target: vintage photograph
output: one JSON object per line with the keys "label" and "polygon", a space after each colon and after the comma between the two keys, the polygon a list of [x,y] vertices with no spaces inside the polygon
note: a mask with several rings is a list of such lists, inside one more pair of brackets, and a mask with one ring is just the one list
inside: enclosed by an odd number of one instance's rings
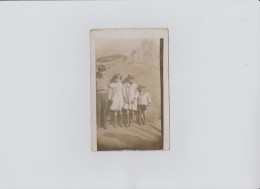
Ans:
{"label": "vintage photograph", "polygon": [[129,150],[169,150],[169,113],[168,80],[168,29],[107,29],[105,30],[91,30],[90,34],[91,46],[91,111],[92,143],[92,151],[98,151]]}

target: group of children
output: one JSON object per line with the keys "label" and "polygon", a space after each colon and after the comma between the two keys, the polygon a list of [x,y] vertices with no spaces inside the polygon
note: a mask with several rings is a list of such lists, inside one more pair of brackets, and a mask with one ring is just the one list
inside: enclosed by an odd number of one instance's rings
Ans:
{"label": "group of children", "polygon": [[126,79],[122,83],[122,75],[119,73],[115,74],[111,80],[109,85],[105,75],[106,69],[105,65],[101,65],[98,69],[96,76],[96,98],[97,124],[98,126],[106,128],[106,118],[107,112],[110,112],[110,119],[112,122],[113,126],[124,126],[128,127],[132,126],[135,119],[135,115],[137,114],[137,123],[141,125],[145,124],[146,115],[145,114],[147,107],[151,102],[150,94],[145,90],[145,85],[136,85],[134,75],[128,75]]}
{"label": "group of children", "polygon": [[137,85],[134,80],[135,80],[134,75],[128,75],[123,85],[122,81],[122,76],[120,73],[116,73],[112,79],[109,85],[108,106],[111,113],[111,119],[113,126],[117,126],[117,125],[121,126],[126,125],[124,126],[128,127],[132,126],[135,119],[135,115],[137,112],[137,123],[141,125],[145,125],[145,114],[147,107],[151,102],[151,99],[149,93],[144,91],[145,87],[144,85]]}

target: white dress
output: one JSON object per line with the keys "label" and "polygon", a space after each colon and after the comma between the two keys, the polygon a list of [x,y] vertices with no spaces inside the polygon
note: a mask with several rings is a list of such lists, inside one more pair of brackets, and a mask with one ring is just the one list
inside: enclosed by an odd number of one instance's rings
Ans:
{"label": "white dress", "polygon": [[122,110],[123,104],[124,89],[122,83],[120,82],[116,83],[111,83],[109,86],[109,95],[108,100],[112,100],[112,104],[110,106],[110,110]]}
{"label": "white dress", "polygon": [[[131,83],[126,83],[124,87],[125,97],[126,101],[124,101],[123,105],[123,109],[133,110],[137,110],[137,99],[139,94],[138,89],[138,85],[135,83],[129,84]],[[131,102],[135,97],[135,102],[133,105]]]}

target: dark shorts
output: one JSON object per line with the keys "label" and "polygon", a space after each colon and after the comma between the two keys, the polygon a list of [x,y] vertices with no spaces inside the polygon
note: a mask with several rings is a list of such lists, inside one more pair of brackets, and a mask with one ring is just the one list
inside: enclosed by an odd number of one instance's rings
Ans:
{"label": "dark shorts", "polygon": [[138,110],[141,111],[146,111],[147,107],[147,105],[138,105]]}

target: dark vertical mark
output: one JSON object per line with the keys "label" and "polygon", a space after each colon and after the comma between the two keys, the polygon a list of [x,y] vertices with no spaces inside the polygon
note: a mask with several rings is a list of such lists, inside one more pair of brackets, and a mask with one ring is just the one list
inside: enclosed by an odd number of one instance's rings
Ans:
{"label": "dark vertical mark", "polygon": [[162,138],[162,142],[161,144],[163,149],[164,133],[164,100],[163,96],[164,97],[163,93],[164,93],[163,76],[163,53],[164,39],[162,38],[160,38],[160,78],[161,94],[161,126]]}

